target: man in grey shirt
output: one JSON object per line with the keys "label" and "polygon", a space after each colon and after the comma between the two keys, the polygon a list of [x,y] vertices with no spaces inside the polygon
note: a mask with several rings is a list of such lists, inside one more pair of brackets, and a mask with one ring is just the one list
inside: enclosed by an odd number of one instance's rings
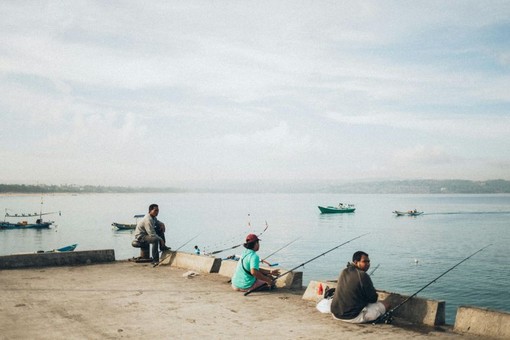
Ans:
{"label": "man in grey shirt", "polygon": [[386,312],[390,307],[390,301],[386,300],[378,301],[378,295],[374,287],[370,276],[366,273],[370,266],[370,262],[369,255],[362,251],[358,251],[353,254],[352,263],[348,263],[346,268],[341,272],[331,304],[331,311],[335,319],[353,323],[363,323],[375,320]]}
{"label": "man in grey shirt", "polygon": [[138,242],[152,244],[152,254],[153,262],[159,262],[159,257],[158,244],[162,251],[169,250],[170,248],[166,246],[164,237],[165,227],[164,223],[157,220],[157,216],[159,213],[159,208],[157,204],[151,204],[149,207],[149,212],[145,215],[143,219],[138,222],[135,231],[135,238]]}

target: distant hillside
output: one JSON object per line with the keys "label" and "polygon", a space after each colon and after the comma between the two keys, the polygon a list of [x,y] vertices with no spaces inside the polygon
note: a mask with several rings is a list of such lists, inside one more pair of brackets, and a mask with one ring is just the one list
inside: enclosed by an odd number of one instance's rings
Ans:
{"label": "distant hillside", "polygon": [[431,194],[448,193],[482,194],[495,193],[510,193],[510,181],[502,180],[473,181],[465,180],[402,180],[400,181],[389,181],[367,182],[350,183],[337,185],[332,185],[325,191],[332,192],[357,193],[385,193],[383,194],[400,193]]}
{"label": "distant hillside", "polygon": [[340,193],[365,194],[446,194],[450,193],[471,194],[510,193],[510,181],[498,179],[498,180],[475,181],[463,180],[406,180],[359,182],[312,181],[304,182],[283,182],[279,181],[255,182],[246,181],[238,182],[228,182],[199,183],[191,182],[187,184],[182,184],[181,188],[171,187],[156,188],[152,187],[91,186],[61,185],[33,185],[11,184],[0,184],[0,193],[123,193],[172,193],[195,192],[240,193]]}

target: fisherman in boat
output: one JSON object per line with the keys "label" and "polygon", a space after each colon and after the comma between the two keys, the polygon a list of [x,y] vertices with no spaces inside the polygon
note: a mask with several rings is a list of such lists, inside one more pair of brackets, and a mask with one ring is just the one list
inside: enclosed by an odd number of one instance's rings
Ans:
{"label": "fisherman in boat", "polygon": [[246,292],[246,291],[256,289],[266,284],[271,289],[276,285],[273,276],[279,275],[279,270],[270,270],[259,267],[260,259],[257,253],[260,247],[260,239],[254,234],[249,234],[246,238],[246,242],[243,245],[245,249],[242,254],[238,262],[235,273],[232,278],[232,288],[237,291],[241,291]]}
{"label": "fisherman in boat", "polygon": [[163,223],[156,219],[159,212],[159,208],[157,204],[151,204],[149,207],[149,212],[145,215],[143,219],[138,222],[135,231],[135,239],[140,243],[152,244],[152,254],[153,262],[159,262],[159,256],[158,245],[161,251],[170,250],[170,247],[167,247],[164,235],[166,229],[164,223]]}
{"label": "fisherman in boat", "polygon": [[386,312],[390,307],[390,303],[387,299],[383,301],[378,301],[378,295],[374,287],[371,279],[367,272],[370,266],[370,260],[368,254],[362,251],[358,251],[353,254],[352,262],[347,264],[347,266],[341,273],[333,297],[331,304],[331,312],[334,318],[343,321],[353,323],[365,323],[375,320]]}

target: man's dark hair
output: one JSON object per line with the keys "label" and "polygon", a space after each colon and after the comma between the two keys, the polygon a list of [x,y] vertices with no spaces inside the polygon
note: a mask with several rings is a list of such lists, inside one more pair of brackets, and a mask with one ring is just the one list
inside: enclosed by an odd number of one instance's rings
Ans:
{"label": "man's dark hair", "polygon": [[149,212],[155,208],[159,206],[156,204],[151,204],[149,207]]}
{"label": "man's dark hair", "polygon": [[364,256],[368,257],[369,255],[366,253],[362,251],[358,251],[354,253],[352,257],[352,261],[355,262],[360,261],[363,255]]}
{"label": "man's dark hair", "polygon": [[243,245],[246,249],[250,249],[253,250],[255,246],[256,243],[260,241],[258,240],[254,241],[248,243],[244,243]]}

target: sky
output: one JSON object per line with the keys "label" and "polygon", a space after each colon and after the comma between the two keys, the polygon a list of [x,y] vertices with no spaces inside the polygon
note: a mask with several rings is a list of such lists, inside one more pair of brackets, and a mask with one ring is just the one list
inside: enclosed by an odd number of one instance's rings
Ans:
{"label": "sky", "polygon": [[339,181],[417,179],[510,179],[510,1],[243,1],[0,1],[0,183],[144,186],[171,186],[179,183],[237,181]]}

